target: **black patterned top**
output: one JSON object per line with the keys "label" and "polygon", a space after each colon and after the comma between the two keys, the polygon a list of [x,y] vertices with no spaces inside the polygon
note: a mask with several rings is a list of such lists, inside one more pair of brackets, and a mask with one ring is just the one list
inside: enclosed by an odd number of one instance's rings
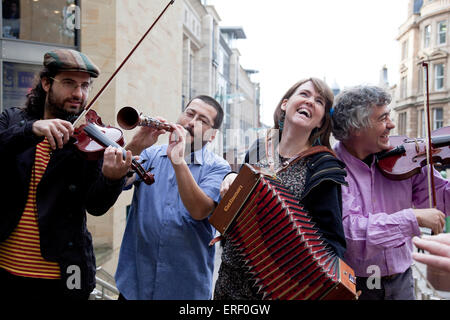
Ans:
{"label": "black patterned top", "polygon": [[[250,277],[244,264],[238,253],[234,251],[230,243],[225,240],[223,243],[222,262],[219,269],[218,278],[215,285],[214,296],[214,300],[259,300],[263,297],[257,293],[258,289],[253,286],[253,282]],[[305,185],[307,169],[307,160],[301,159],[283,171],[279,172],[277,175],[281,182],[286,187],[299,199],[301,198]],[[254,165],[263,168],[267,168],[270,166],[265,158]],[[280,157],[280,162],[276,163],[275,169],[278,169],[287,159]]]}

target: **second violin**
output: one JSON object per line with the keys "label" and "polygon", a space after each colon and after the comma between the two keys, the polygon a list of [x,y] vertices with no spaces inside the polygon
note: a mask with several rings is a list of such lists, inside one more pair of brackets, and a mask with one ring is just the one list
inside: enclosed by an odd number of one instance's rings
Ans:
{"label": "second violin", "polygon": [[[390,141],[393,148],[377,155],[378,166],[384,175],[389,178],[395,180],[401,180],[406,179],[416,174],[421,172],[421,168],[427,164],[426,157],[426,140],[422,138],[411,139],[405,136],[391,136]],[[443,127],[432,132],[431,137],[431,152],[434,163],[442,165],[450,164],[450,127]]]}

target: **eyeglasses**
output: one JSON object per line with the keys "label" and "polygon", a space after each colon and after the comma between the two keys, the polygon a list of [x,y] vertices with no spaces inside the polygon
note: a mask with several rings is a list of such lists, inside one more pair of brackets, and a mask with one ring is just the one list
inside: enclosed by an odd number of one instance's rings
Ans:
{"label": "eyeglasses", "polygon": [[190,109],[186,109],[183,113],[186,118],[190,120],[194,118],[196,122],[201,122],[202,125],[206,126],[213,127],[205,117],[196,113]]}
{"label": "eyeglasses", "polygon": [[83,93],[88,93],[92,88],[92,87],[91,83],[87,82],[84,82],[80,84],[76,81],[69,79],[58,80],[58,79],[51,77],[49,78],[61,84],[64,89],[73,91],[80,87]]}

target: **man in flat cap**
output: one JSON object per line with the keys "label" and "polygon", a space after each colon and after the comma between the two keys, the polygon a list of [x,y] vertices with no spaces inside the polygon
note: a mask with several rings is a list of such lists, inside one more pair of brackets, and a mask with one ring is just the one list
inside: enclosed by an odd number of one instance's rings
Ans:
{"label": "man in flat cap", "polygon": [[85,107],[93,78],[99,77],[99,70],[87,56],[77,51],[65,49],[60,49],[44,54],[44,65],[36,85],[27,96],[26,107],[7,108],[0,116],[0,159],[3,182],[0,186],[1,208],[0,215],[0,298],[17,299],[86,299],[95,286],[95,259],[93,251],[91,236],[86,227],[86,210],[96,217],[107,212],[117,199],[125,182],[125,176],[131,164],[131,151],[124,160],[122,153],[111,147],[106,148],[103,159],[96,161],[87,161],[73,144],[74,127],[69,120],[80,114]]}

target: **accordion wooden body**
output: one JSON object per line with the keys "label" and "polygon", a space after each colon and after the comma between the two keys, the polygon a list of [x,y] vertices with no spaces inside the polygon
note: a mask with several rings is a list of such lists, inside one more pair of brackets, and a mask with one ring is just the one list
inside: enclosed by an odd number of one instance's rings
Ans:
{"label": "accordion wooden body", "polygon": [[278,180],[264,174],[245,164],[225,195],[209,219],[210,223],[219,231],[240,255],[263,299],[298,300],[340,300],[355,299],[356,295],[354,272],[346,263],[336,256],[323,239],[308,213],[290,191],[283,187]]}

